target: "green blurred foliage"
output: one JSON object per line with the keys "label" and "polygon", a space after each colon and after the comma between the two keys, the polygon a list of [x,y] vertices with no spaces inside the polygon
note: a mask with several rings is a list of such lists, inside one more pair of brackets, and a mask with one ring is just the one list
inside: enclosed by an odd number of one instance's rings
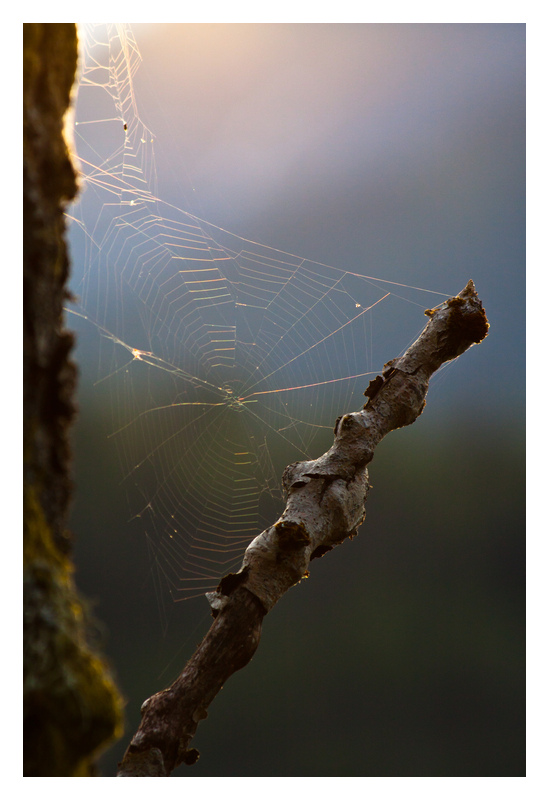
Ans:
{"label": "green blurred foliage", "polygon": [[[371,467],[367,517],[358,537],[311,564],[311,577],[290,591],[266,618],[261,645],[251,664],[232,678],[213,704],[193,743],[202,753],[197,765],[174,773],[213,776],[518,776],[525,775],[525,635],[524,612],[525,515],[524,454],[520,415],[479,421],[471,414],[429,417],[429,406],[415,426],[395,432],[380,445]],[[80,429],[78,482],[80,490],[73,522],[78,538],[79,583],[97,602],[97,613],[106,625],[106,645],[127,700],[127,737],[103,759],[104,774],[112,774],[139,719],[139,708],[144,699],[173,680],[210,624],[206,600],[172,604],[154,585],[151,562],[140,533],[121,502],[122,489],[111,449],[98,449],[109,425],[88,407]],[[94,483],[93,497],[86,491]]]}

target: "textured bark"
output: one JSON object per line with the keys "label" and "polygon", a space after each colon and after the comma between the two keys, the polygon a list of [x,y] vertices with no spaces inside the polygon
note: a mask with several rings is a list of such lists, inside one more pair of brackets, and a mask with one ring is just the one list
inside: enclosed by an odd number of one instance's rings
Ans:
{"label": "textured bark", "polygon": [[23,101],[24,193],[24,257],[23,274],[24,300],[24,772],[25,776],[83,776],[93,774],[93,755],[120,730],[121,704],[107,669],[88,644],[84,608],[72,580],[71,539],[65,526],[72,489],[71,477],[70,430],[75,411],[76,368],[70,359],[73,338],[63,325],[63,306],[67,297],[68,260],[64,238],[64,206],[76,193],[76,180],[63,135],[63,117],[68,107],[77,64],[77,37],[75,24],[24,24],[24,94]]}
{"label": "textured bark", "polygon": [[199,722],[207,716],[207,708],[230,675],[247,664],[258,647],[263,617],[289,588],[308,574],[309,562],[355,534],[363,521],[369,484],[367,467],[381,439],[392,430],[413,423],[423,411],[430,377],[443,363],[460,355],[487,335],[489,324],[473,283],[469,281],[464,290],[437,309],[425,311],[429,321],[421,334],[402,357],[390,360],[365,392],[367,401],[362,410],[342,416],[336,421],[333,447],[315,461],[297,462],[286,468],[283,479],[288,504],[279,520],[253,540],[246,551],[240,571],[223,578],[216,591],[207,595],[215,618],[211,628],[179,677],[169,688],[154,695],[143,704],[141,723],[120,765],[119,776],[167,776],[181,763],[193,764],[199,753],[189,746]]}

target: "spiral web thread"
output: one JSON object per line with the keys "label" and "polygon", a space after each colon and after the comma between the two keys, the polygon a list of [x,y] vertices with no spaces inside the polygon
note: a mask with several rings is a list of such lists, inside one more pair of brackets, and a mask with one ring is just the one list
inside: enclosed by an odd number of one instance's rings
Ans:
{"label": "spiral web thread", "polygon": [[84,270],[76,290],[80,304],[74,311],[91,322],[101,335],[100,374],[111,395],[113,431],[131,504],[144,529],[157,573],[175,600],[189,598],[213,588],[222,574],[238,567],[245,547],[263,528],[281,500],[280,475],[286,463],[316,456],[330,445],[335,417],[360,406],[368,381],[383,365],[370,363],[375,313],[397,307],[399,324],[405,330],[408,309],[415,335],[422,290],[312,262],[241,238],[158,199],[153,134],[139,119],[132,79],[142,59],[129,25],[109,25],[81,27],[82,56],[74,139],[82,176],[82,194],[70,213],[72,246],[83,251]]}

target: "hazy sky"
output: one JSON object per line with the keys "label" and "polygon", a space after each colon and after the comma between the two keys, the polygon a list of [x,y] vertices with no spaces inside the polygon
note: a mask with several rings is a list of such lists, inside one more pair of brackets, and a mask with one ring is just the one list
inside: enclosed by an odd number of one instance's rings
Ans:
{"label": "hazy sky", "polygon": [[[142,118],[154,134],[159,196],[164,200],[252,240],[344,269],[452,294],[473,278],[487,308],[492,330],[480,353],[472,354],[467,369],[477,382],[479,406],[487,413],[523,402],[524,354],[525,221],[525,26],[521,24],[138,24],[133,27],[143,61],[134,75],[135,101]],[[460,371],[448,387],[449,402],[464,403]]]}
{"label": "hazy sky", "polygon": [[[173,197],[187,176],[196,196],[194,202],[223,222],[237,223],[253,215],[278,214],[286,203],[296,212],[301,205],[311,205],[309,217],[319,216],[319,229],[328,208],[352,192],[355,204],[369,200],[394,201],[393,218],[401,209],[409,191],[436,212],[437,200],[454,200],[445,212],[463,216],[465,199],[479,206],[483,184],[494,183],[495,157],[505,158],[507,176],[500,175],[500,189],[521,174],[524,153],[518,147],[524,120],[524,25],[430,24],[235,25],[134,25],[144,62],[135,78],[139,107],[158,137],[161,184]],[[479,162],[490,151],[493,158],[478,171]],[[368,217],[360,206],[354,220]]]}
{"label": "hazy sky", "polygon": [[[240,453],[249,453],[261,488],[278,486],[278,467],[330,444],[312,439],[321,427],[327,437],[337,413],[359,406],[369,373],[403,350],[424,324],[423,309],[443,300],[432,295],[414,297],[415,306],[396,299],[374,305],[386,290],[399,297],[399,283],[454,295],[473,277],[491,323],[488,339],[435,376],[430,387],[429,420],[451,432],[455,428],[521,439],[524,430],[525,160],[525,25],[500,24],[146,24],[133,26],[136,47],[112,25],[113,49],[100,45],[88,67],[78,101],[76,135],[81,157],[108,171],[91,168],[74,215],[83,215],[84,237],[71,239],[75,293],[83,298],[84,311],[103,325],[103,335],[94,341],[90,328],[79,337],[79,359],[99,380],[99,391],[111,387],[112,430],[118,430],[125,484],[137,484],[131,513],[157,513],[152,497],[161,504],[159,534],[201,523],[207,514],[181,503],[180,484],[193,485],[204,504],[218,463],[230,463],[235,476],[242,468]],[[233,250],[248,249],[247,239],[277,248],[238,268],[222,255],[219,270],[210,260],[209,239],[194,250],[191,217],[181,215],[183,229],[171,226],[175,206],[245,238],[232,241]],[[354,282],[334,286],[317,265],[285,285],[267,264],[274,259],[290,275],[299,261],[286,252],[342,270],[391,281],[370,297]],[[228,434],[222,413],[235,411],[220,390],[227,380],[254,404],[247,429]],[[134,211],[128,193],[120,207],[103,179],[110,174],[161,197],[151,224],[148,200]],[[118,110],[101,84],[125,80],[128,53],[133,67]],[[223,508],[235,490],[218,482],[217,507]],[[269,439],[267,460],[259,444],[267,434],[287,449],[278,455]],[[168,258],[160,243],[175,230],[175,251]],[[204,389],[213,363],[213,389],[207,397],[192,392]],[[140,349],[153,354],[149,361],[131,358]],[[264,464],[281,460],[271,474]],[[89,242],[105,242],[98,254]],[[212,536],[223,520],[211,520]],[[112,354],[104,349],[110,331]]]}

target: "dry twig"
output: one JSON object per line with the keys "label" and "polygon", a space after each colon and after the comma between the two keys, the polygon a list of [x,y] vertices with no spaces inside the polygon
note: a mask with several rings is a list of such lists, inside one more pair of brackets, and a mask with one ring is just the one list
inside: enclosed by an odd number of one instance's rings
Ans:
{"label": "dry twig", "polygon": [[403,356],[387,362],[381,375],[371,382],[365,393],[367,401],[362,410],[342,416],[336,422],[333,446],[317,460],[291,464],[284,472],[283,481],[288,503],[279,520],[253,540],[247,549],[240,572],[223,577],[216,591],[208,594],[214,618],[210,629],[181,674],[171,686],[148,699],[142,706],[142,721],[120,764],[118,776],[168,776],[180,763],[193,764],[199,752],[189,746],[200,721],[206,717],[209,705],[230,676],[249,662],[259,643],[263,617],[289,588],[307,575],[310,560],[323,555],[348,537],[354,536],[364,519],[366,498],[369,487],[367,465],[372,460],[376,446],[386,434],[395,429],[413,423],[423,410],[430,377],[444,362],[456,358],[487,335],[489,324],[473,283],[469,281],[464,290],[437,309],[425,311],[429,321],[420,335]]}

